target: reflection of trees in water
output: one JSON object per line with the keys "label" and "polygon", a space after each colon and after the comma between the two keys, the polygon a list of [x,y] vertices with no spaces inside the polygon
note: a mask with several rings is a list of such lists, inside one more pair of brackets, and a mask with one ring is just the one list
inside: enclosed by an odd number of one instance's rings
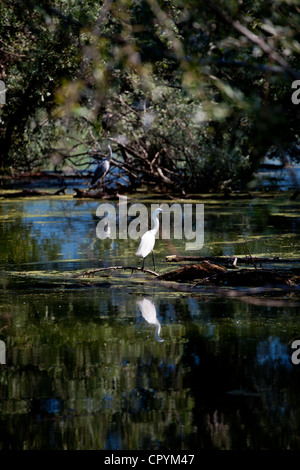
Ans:
{"label": "reflection of trees in water", "polygon": [[31,221],[23,225],[18,219],[14,221],[9,221],[2,225],[1,232],[1,239],[0,254],[1,260],[8,264],[28,263],[41,262],[45,262],[57,259],[57,253],[60,253],[62,241],[60,238],[50,237],[46,239],[41,236],[41,232]]}
{"label": "reflection of trees in water", "polygon": [[[299,231],[299,218],[292,217],[293,213],[297,213],[297,206],[295,203],[282,206],[274,200],[270,200],[270,205],[255,201],[252,203],[248,201],[231,201],[214,205],[213,211],[208,203],[205,204],[205,244],[203,250],[203,254],[218,255],[243,255],[248,254],[243,238],[247,238],[250,250],[252,254],[261,253],[273,253],[279,256],[293,251],[298,246],[297,241],[297,231]],[[289,242],[294,243],[294,245],[290,247]],[[207,247],[211,247],[208,254]]]}
{"label": "reflection of trees in water", "polygon": [[[144,297],[127,294],[133,290],[107,288],[68,290],[53,293],[45,292],[34,295],[23,292],[15,300],[7,294],[10,303],[5,308],[11,312],[10,322],[5,331],[7,352],[6,365],[0,369],[1,389],[1,411],[6,420],[6,425],[0,423],[0,444],[5,447],[23,448],[114,449],[233,449],[286,447],[299,448],[297,439],[299,411],[295,397],[298,391],[297,371],[274,367],[274,359],[282,357],[282,341],[268,342],[259,322],[251,323],[250,316],[257,309],[237,302],[232,303],[194,298],[190,303],[184,298],[160,298],[155,305],[162,324],[164,343],[155,340],[153,331],[137,313],[137,301]],[[1,316],[0,328],[5,324]]]}
{"label": "reflection of trees in water", "polygon": [[266,448],[277,449],[300,449],[299,419],[300,415],[300,406],[295,406],[295,399],[299,394],[299,378],[300,370],[291,363],[291,355],[293,351],[285,340],[277,336],[270,336],[257,343],[256,361],[253,371],[253,375],[257,388],[262,391],[261,396],[261,406],[264,412],[260,412],[258,408],[254,410],[254,419],[256,419],[257,427],[261,442],[253,435],[253,440],[256,446],[264,444]]}
{"label": "reflection of trees in water", "polygon": [[[55,301],[47,295],[32,301],[27,296],[27,312],[19,323],[22,312],[17,313],[7,335],[9,355],[5,374],[2,378],[2,411],[9,419],[11,434],[4,435],[4,428],[0,429],[0,440],[4,447],[12,445],[16,448],[23,448],[25,440],[29,448],[44,448],[93,449],[104,448],[151,449],[163,447],[177,449],[188,447],[190,436],[195,432],[192,423],[192,401],[187,390],[182,385],[185,371],[180,361],[182,346],[176,342],[183,332],[177,325],[167,327],[167,334],[175,339],[174,344],[160,343],[155,340],[153,335],[138,327],[133,318],[122,320],[122,316],[113,315],[112,322],[107,315],[97,320],[95,306],[92,314],[85,311],[84,323],[74,314],[83,304],[77,303],[82,293],[69,292],[56,297],[56,308],[50,305],[45,316],[45,306]],[[103,299],[108,310],[117,305],[117,298],[112,298],[103,290]],[[18,438],[13,431],[14,426],[18,431]],[[37,315],[36,308],[40,309],[41,314]],[[20,308],[24,300],[20,297]],[[136,317],[136,302],[134,311]]]}
{"label": "reflection of trees in water", "polygon": [[219,417],[219,414],[216,409],[212,416],[210,415],[207,416],[207,426],[210,434],[213,447],[220,449],[227,450],[231,448],[230,428],[229,425],[224,423],[224,416],[222,412]]}
{"label": "reflection of trees in water", "polygon": [[[185,344],[183,359],[190,367],[190,373],[186,376],[194,403],[193,414],[193,421],[197,426],[196,441],[199,448],[236,449],[300,449],[297,419],[300,414],[300,405],[297,399],[299,391],[299,370],[291,365],[288,361],[289,350],[284,342],[276,337],[264,339],[260,342],[256,341],[244,323],[245,332],[242,337],[235,335],[216,325],[213,336],[208,339],[205,336],[205,328],[201,330],[192,324],[186,329],[186,337],[190,339]],[[246,334],[246,339],[242,340]]]}

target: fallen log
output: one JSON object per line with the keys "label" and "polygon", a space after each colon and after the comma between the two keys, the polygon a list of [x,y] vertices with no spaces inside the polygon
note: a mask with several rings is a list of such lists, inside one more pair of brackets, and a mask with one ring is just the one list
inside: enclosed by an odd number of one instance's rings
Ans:
{"label": "fallen log", "polygon": [[[292,277],[290,273],[279,272],[275,270],[263,269],[255,270],[251,269],[243,269],[238,271],[233,271],[225,273],[218,273],[201,280],[195,284],[195,286],[200,285],[216,286],[235,287],[276,287],[285,286],[294,287],[298,285],[300,281],[300,278]],[[298,283],[294,282],[298,279]]]}
{"label": "fallen log", "polygon": [[158,280],[178,282],[195,282],[194,287],[198,285],[237,287],[252,287],[275,286],[296,286],[300,284],[300,276],[289,272],[281,272],[276,270],[264,269],[243,269],[236,271],[228,271],[223,267],[204,261],[202,264],[189,265],[158,276]]}
{"label": "fallen log", "polygon": [[275,258],[249,256],[241,257],[225,257],[203,256],[189,256],[171,255],[166,256],[166,261],[169,262],[195,261],[205,261],[205,260],[219,263],[232,266],[235,262],[235,267],[238,263],[243,264],[253,264],[253,261],[259,263],[300,263],[300,259],[273,257]]}
{"label": "fallen log", "polygon": [[196,279],[202,279],[217,273],[223,273],[228,271],[223,267],[212,264],[207,261],[205,261],[200,264],[187,265],[178,269],[163,274],[158,277],[159,280],[169,281],[186,282],[193,281]]}
{"label": "fallen log", "polygon": [[149,273],[154,276],[159,280],[167,280],[181,282],[192,281],[196,279],[206,278],[207,277],[218,272],[226,272],[226,268],[211,264],[206,261],[198,265],[188,265],[173,271],[160,275],[156,272],[145,268],[129,266],[113,266],[98,268],[82,272],[77,274],[73,276],[74,278],[83,277],[93,277],[97,272],[111,271],[108,277],[112,275],[114,271],[119,270],[142,271],[141,272]]}
{"label": "fallen log", "polygon": [[72,278],[89,277],[94,277],[95,273],[111,271],[106,277],[110,277],[116,270],[130,270],[132,275],[133,271],[138,271],[150,274],[155,277],[157,281],[182,283],[193,283],[193,288],[199,285],[217,287],[295,287],[300,285],[300,276],[297,270],[295,272],[279,271],[272,269],[243,269],[235,271],[228,271],[225,267],[212,264],[207,261],[205,261],[200,264],[188,265],[182,267],[160,275],[156,272],[148,269],[134,266],[113,266],[98,268],[75,274]]}

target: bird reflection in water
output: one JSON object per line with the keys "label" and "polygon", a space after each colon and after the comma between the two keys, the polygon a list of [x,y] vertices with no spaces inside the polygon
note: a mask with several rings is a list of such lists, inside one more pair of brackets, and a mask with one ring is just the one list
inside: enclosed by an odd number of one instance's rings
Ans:
{"label": "bird reflection in water", "polygon": [[138,306],[141,312],[143,317],[149,324],[154,325],[155,325],[155,336],[154,334],[155,339],[159,342],[163,342],[165,340],[159,337],[159,335],[161,330],[161,326],[157,316],[156,308],[154,304],[151,300],[144,298],[142,300],[138,301]]}

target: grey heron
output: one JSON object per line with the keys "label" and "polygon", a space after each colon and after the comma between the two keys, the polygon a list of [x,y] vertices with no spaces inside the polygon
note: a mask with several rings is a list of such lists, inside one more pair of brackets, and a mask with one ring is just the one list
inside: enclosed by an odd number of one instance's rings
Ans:
{"label": "grey heron", "polygon": [[140,244],[136,253],[136,255],[142,257],[143,259],[142,265],[142,269],[144,269],[144,264],[146,256],[152,251],[152,257],[154,269],[155,272],[155,265],[153,249],[155,244],[155,238],[157,231],[158,233],[159,225],[158,214],[163,210],[159,208],[154,211],[152,216],[154,223],[154,228],[146,232],[141,238]]}
{"label": "grey heron", "polygon": [[97,166],[91,181],[91,187],[95,186],[95,185],[99,179],[101,184],[101,182],[102,178],[104,182],[104,180],[105,176],[109,170],[110,166],[110,161],[112,157],[112,150],[110,145],[108,145],[109,152],[107,157],[100,162]]}

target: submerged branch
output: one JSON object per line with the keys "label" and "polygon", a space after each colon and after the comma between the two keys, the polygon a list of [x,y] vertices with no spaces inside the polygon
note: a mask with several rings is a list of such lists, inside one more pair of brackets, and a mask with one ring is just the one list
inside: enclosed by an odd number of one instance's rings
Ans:
{"label": "submerged branch", "polygon": [[112,273],[108,275],[110,276],[115,270],[124,270],[139,271],[143,272],[148,273],[158,278],[159,274],[154,271],[149,270],[145,268],[129,266],[110,266],[108,267],[98,268],[80,273],[75,275],[74,277],[76,278],[84,276],[93,276],[95,273],[103,271],[112,271]]}

